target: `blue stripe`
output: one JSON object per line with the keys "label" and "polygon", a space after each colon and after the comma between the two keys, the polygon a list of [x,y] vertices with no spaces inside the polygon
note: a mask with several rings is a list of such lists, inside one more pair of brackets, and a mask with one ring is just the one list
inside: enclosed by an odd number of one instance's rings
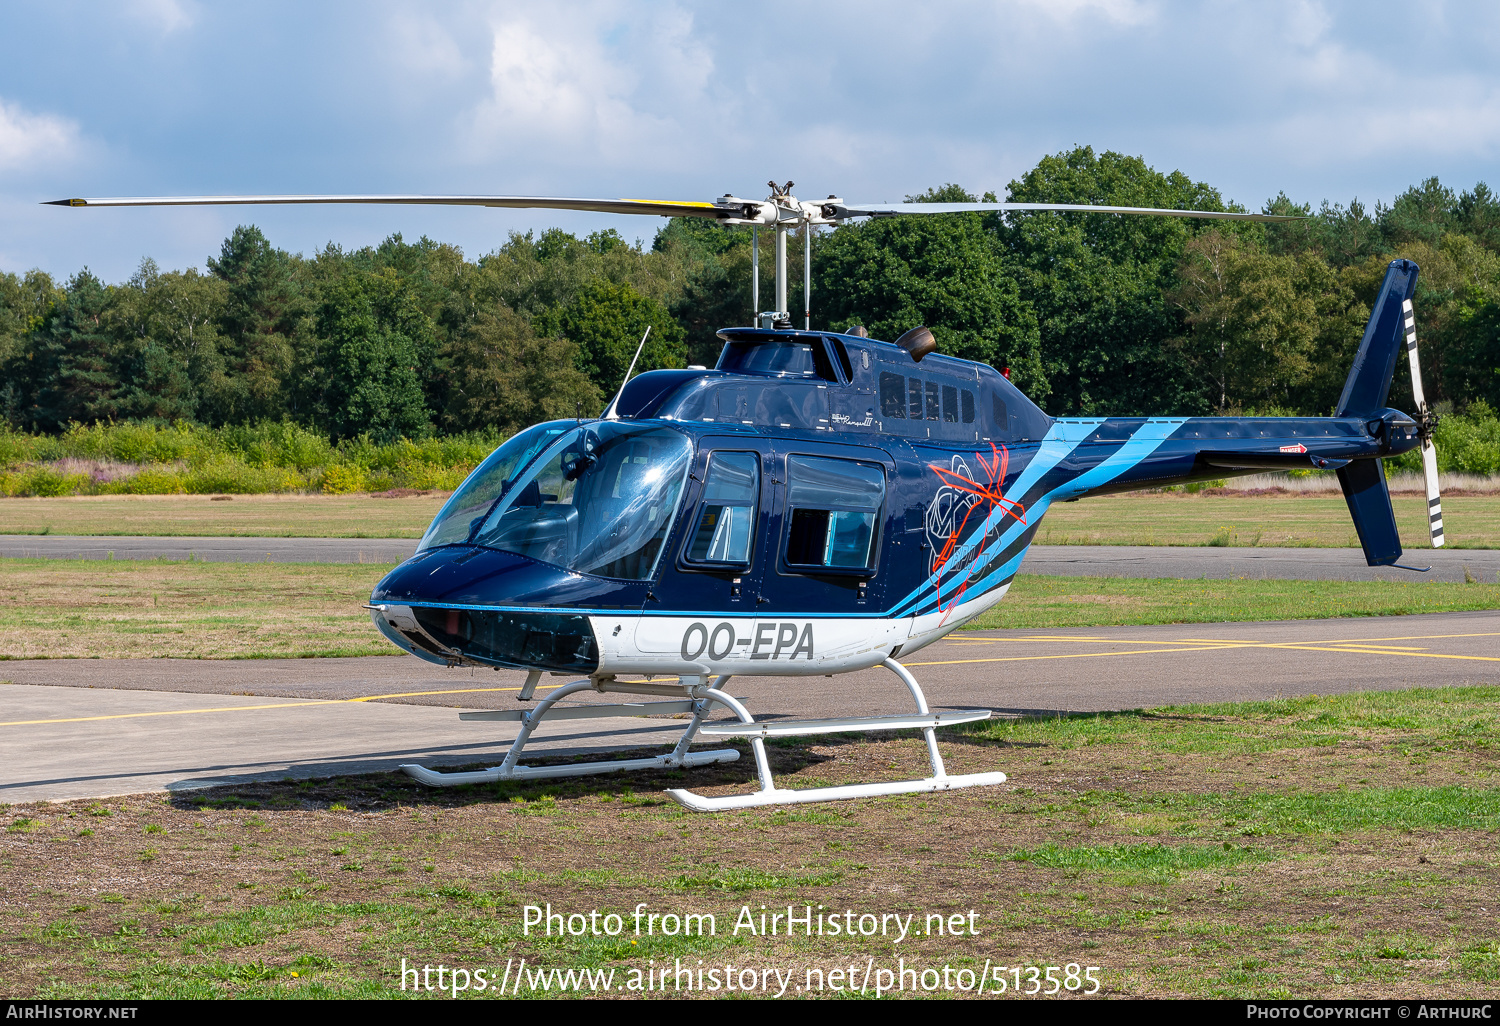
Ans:
{"label": "blue stripe", "polygon": [[[1074,451],[1086,435],[1081,434],[1073,440],[1064,439],[1067,425],[1056,421],[1042,441],[1036,454],[1018,476],[1014,484],[1006,490],[1009,494],[1022,496],[1048,472],[1055,468]],[[1012,515],[1005,508],[993,509],[982,525],[975,528],[968,540],[958,547],[948,562],[960,560],[980,544],[995,524]],[[901,616],[908,606],[921,602],[925,594],[938,588],[941,577],[940,571],[928,575],[926,580],[897,603],[891,612]],[[1012,529],[1025,527],[1016,521]],[[1029,518],[1034,507],[1028,507],[1026,514]]]}
{"label": "blue stripe", "polygon": [[[1144,424],[1127,442],[1095,467],[1049,492],[1034,502],[1028,509],[1028,517],[1033,511],[1040,519],[1056,498],[1072,498],[1108,483],[1152,454],[1186,421],[1181,419],[1157,419]],[[1000,568],[970,586],[981,595],[1014,576],[1030,546],[1009,560]],[[987,551],[1001,551],[1028,529],[1017,522]],[[941,603],[941,595],[933,594],[922,603],[917,615],[936,610]]]}

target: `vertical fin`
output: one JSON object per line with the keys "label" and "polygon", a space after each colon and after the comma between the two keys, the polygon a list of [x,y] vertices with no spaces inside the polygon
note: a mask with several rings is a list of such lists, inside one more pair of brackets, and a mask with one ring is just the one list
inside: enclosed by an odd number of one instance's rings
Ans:
{"label": "vertical fin", "polygon": [[1391,262],[1373,306],[1366,330],[1335,413],[1336,417],[1359,416],[1377,413],[1385,407],[1396,364],[1404,339],[1405,304],[1411,299],[1417,282],[1418,266],[1409,260],[1396,260]]}

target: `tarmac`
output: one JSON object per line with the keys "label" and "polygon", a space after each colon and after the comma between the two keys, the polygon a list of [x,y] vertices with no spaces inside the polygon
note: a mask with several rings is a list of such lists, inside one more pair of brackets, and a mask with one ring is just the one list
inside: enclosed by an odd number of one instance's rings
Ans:
{"label": "tarmac", "polygon": [[[98,797],[270,779],[314,777],[390,770],[407,761],[433,766],[500,761],[517,727],[511,722],[459,721],[458,709],[515,708],[522,674],[436,667],[407,656],[313,660],[33,660],[0,662],[0,740],[7,755],[0,768],[0,801],[9,803]],[[1051,630],[977,631],[953,635],[903,660],[922,684],[933,709],[983,707],[1002,715],[1048,715],[1362,691],[1500,683],[1500,610],[1377,618]],[[909,712],[911,700],[893,674],[881,668],[829,678],[735,678],[726,687],[760,718],[800,718]],[[529,752],[599,752],[673,742],[682,725],[679,719],[623,717],[544,722]],[[634,701],[628,696],[589,696],[596,701]],[[569,678],[552,677],[542,687],[558,686]]]}

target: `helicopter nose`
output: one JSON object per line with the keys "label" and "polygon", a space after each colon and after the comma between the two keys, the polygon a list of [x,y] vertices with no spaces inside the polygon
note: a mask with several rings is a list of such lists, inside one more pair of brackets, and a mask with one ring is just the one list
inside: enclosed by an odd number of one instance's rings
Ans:
{"label": "helicopter nose", "polygon": [[599,666],[598,646],[588,612],[639,610],[645,598],[645,584],[589,577],[511,553],[476,547],[452,546],[417,555],[388,574],[373,590],[370,603],[375,624],[396,644],[431,661],[588,674]]}

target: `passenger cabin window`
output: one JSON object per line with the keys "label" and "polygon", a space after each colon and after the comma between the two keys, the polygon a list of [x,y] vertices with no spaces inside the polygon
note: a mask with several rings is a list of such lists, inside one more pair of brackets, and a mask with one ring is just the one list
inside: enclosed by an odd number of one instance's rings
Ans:
{"label": "passenger cabin window", "polygon": [[691,563],[749,566],[759,490],[759,456],[746,452],[715,452],[711,454],[696,527],[686,552],[686,560]]}
{"label": "passenger cabin window", "polygon": [[[978,410],[975,391],[890,371],[882,371],[879,376],[880,404],[883,419],[894,420],[938,422],[947,425],[968,425],[967,437],[973,437],[977,429]],[[934,430],[913,424],[907,427],[890,426],[897,432],[934,437]],[[936,437],[952,434],[956,438],[965,433],[962,428],[953,433],[944,428]]]}
{"label": "passenger cabin window", "polygon": [[906,391],[906,378],[902,375],[889,372],[882,372],[879,377],[882,416],[888,418],[905,419]]}
{"label": "passenger cabin window", "polygon": [[787,457],[787,541],[784,559],[789,568],[815,572],[867,572],[873,568],[873,548],[877,524],[885,493],[884,473],[879,466],[847,460],[804,456]]}

